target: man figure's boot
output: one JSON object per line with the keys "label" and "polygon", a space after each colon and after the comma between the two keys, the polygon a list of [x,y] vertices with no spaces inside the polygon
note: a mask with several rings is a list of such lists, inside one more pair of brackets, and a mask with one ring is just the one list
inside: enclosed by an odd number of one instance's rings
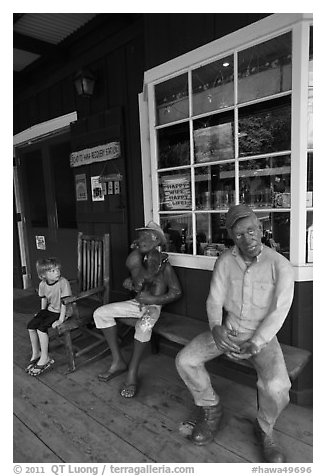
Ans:
{"label": "man figure's boot", "polygon": [[219,404],[212,406],[205,406],[201,407],[202,411],[202,415],[201,416],[194,427],[191,437],[191,441],[197,445],[205,445],[213,441],[214,437],[218,431],[221,420],[222,414],[222,406],[219,402]]}
{"label": "man figure's boot", "polygon": [[284,463],[286,460],[285,454],[283,453],[281,448],[273,439],[272,435],[267,435],[261,428],[257,420],[255,422],[254,428],[256,436],[262,448],[263,453],[265,461],[269,463]]}

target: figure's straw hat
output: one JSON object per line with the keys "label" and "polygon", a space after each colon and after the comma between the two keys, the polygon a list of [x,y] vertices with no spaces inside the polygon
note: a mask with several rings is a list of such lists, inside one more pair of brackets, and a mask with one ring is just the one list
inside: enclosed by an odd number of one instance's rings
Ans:
{"label": "figure's straw hat", "polygon": [[137,228],[136,227],[136,231],[151,231],[153,232],[159,237],[161,244],[166,244],[166,238],[164,233],[160,226],[156,223],[154,221],[150,221],[145,227]]}

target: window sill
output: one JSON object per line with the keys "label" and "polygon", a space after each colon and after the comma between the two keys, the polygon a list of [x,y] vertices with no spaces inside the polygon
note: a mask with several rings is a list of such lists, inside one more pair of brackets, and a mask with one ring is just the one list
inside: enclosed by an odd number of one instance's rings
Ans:
{"label": "window sill", "polygon": [[[216,259],[216,257],[204,256],[198,256],[169,253],[169,260],[172,266],[185,268],[206,270],[211,271],[213,270]],[[303,281],[313,281],[313,263],[308,263],[300,266],[293,266],[295,279],[296,282]]]}

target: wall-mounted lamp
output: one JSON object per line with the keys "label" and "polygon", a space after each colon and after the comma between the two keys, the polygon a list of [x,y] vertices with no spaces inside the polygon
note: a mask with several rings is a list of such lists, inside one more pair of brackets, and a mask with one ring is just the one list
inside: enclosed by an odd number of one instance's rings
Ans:
{"label": "wall-mounted lamp", "polygon": [[86,97],[90,97],[93,95],[95,82],[95,78],[94,74],[88,69],[84,68],[77,72],[74,78],[74,83],[76,90],[77,94],[80,96]]}

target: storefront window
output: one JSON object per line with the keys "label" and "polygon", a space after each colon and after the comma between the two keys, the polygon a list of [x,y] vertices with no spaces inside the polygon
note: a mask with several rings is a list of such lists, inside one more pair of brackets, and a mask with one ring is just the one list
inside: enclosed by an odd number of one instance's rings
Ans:
{"label": "storefront window", "polygon": [[[300,38],[309,27],[304,14],[293,14],[294,20],[276,13],[268,24],[269,31],[261,29],[261,38],[255,38],[251,31],[240,30],[229,37],[227,42],[221,39],[197,50],[167,63],[166,78],[162,75],[162,67],[148,71],[148,100],[151,160],[153,210],[147,207],[148,212],[164,229],[169,241],[168,252],[204,257],[190,264],[201,263],[205,268],[207,261],[205,256],[217,256],[232,244],[225,228],[225,214],[232,204],[245,203],[252,207],[262,223],[264,243],[290,258],[290,245],[296,248],[293,261],[301,266],[303,258],[301,240],[294,238],[295,225],[292,218],[303,223],[301,210],[291,197],[299,192],[302,198],[302,171],[307,166],[307,206],[309,214],[308,227],[312,224],[312,101],[312,28],[310,32],[309,60],[304,55]],[[309,76],[307,116],[300,115],[299,107],[302,84],[292,73],[292,63],[302,68],[309,62]],[[297,132],[301,128],[303,121],[307,121],[308,133],[307,151],[303,150]],[[179,256],[176,262],[181,265],[183,257]],[[282,31],[272,37],[273,31]]]}

